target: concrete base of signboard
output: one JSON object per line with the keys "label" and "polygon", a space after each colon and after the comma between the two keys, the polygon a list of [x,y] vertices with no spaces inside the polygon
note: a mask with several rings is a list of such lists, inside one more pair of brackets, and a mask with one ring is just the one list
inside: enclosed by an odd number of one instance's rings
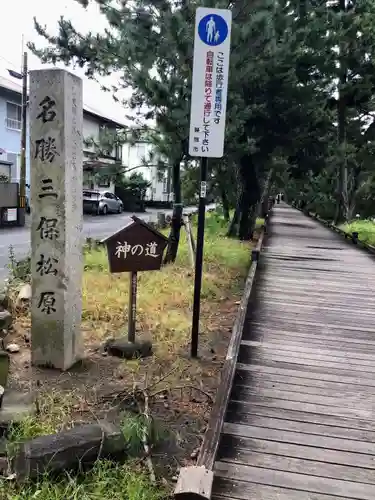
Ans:
{"label": "concrete base of signboard", "polygon": [[125,338],[112,339],[108,340],[104,345],[104,350],[110,355],[126,359],[142,358],[147,357],[152,355],[152,343],[149,341],[140,341],[132,343],[127,340],[129,339]]}

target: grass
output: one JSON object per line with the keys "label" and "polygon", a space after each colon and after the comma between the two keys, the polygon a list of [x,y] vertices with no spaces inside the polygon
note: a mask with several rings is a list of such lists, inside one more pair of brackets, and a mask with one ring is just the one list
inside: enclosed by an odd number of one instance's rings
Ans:
{"label": "grass", "polygon": [[[173,265],[166,266],[160,271],[145,273],[139,273],[137,319],[138,331],[150,333],[160,355],[172,355],[188,343],[190,331],[193,290],[193,271],[190,266],[185,234],[183,231],[177,262]],[[86,331],[95,331],[95,335],[102,339],[109,335],[118,334],[125,331],[128,301],[129,278],[127,274],[111,275],[108,271],[106,250],[101,249],[86,254],[83,287],[83,320]],[[223,219],[215,214],[209,214],[207,218],[204,253],[204,275],[202,289],[202,307],[213,301],[219,301],[240,289],[249,264],[249,244],[224,238],[226,224]],[[207,316],[203,314],[203,330],[207,329]]]}
{"label": "grass", "polygon": [[78,475],[73,475],[66,473],[63,477],[51,479],[47,475],[42,477],[35,483],[27,483],[21,487],[6,480],[0,480],[0,499],[5,500],[106,500],[165,500],[167,496],[165,488],[161,485],[155,485],[151,483],[146,475],[136,463],[116,464],[105,460],[97,462],[90,473]]}
{"label": "grass", "polygon": [[370,245],[375,245],[375,223],[370,220],[358,220],[342,226],[343,230],[349,233],[358,232],[358,239]]}
{"label": "grass", "polygon": [[[74,474],[67,471],[58,477],[51,477],[47,474],[42,475],[36,482],[29,481],[24,484],[19,484],[7,479],[0,479],[0,500],[65,500],[69,499],[90,500],[165,500],[168,494],[166,486],[152,483],[138,461],[130,460],[124,464],[115,463],[105,460],[99,460],[90,472]],[[9,429],[7,451],[10,458],[16,453],[17,446],[24,441],[37,436],[57,432],[63,428],[67,428],[72,422],[72,402],[69,398],[50,397],[44,396],[38,417],[29,417]],[[129,446],[129,452],[131,456],[136,456],[141,449],[141,437],[144,426],[148,426],[148,432],[152,433],[155,443],[162,439],[164,434],[143,421],[143,417],[126,414],[122,420],[121,428]]]}
{"label": "grass", "polygon": [[[154,355],[145,362],[138,360],[123,362],[121,366],[123,374],[120,385],[124,390],[148,377],[149,382],[174,367],[173,378],[161,382],[169,388],[183,382],[200,387],[209,380],[214,388],[220,373],[220,363],[214,370],[208,361],[190,360],[187,356],[190,341],[194,272],[191,267],[185,234],[182,230],[178,258],[175,264],[166,266],[160,271],[139,274],[137,305],[137,338],[151,337],[154,347]],[[41,477],[37,483],[27,483],[21,486],[6,480],[0,480],[0,500],[100,500],[155,500],[168,498],[164,486],[153,484],[138,463],[130,462],[122,465],[100,460],[91,472],[84,475],[73,475],[66,473],[61,477],[53,480],[47,476]],[[222,216],[212,213],[207,215],[204,254],[204,270],[202,294],[200,347],[216,338],[215,334],[220,333],[223,321],[221,305],[227,302],[233,304],[238,300],[250,262],[250,243],[225,238],[226,224]],[[87,345],[97,344],[107,338],[126,335],[129,280],[128,274],[111,275],[108,271],[106,250],[99,248],[85,253],[85,270],[83,280],[83,306],[82,325]],[[9,451],[21,441],[40,435],[53,433],[73,426],[78,408],[86,406],[88,395],[96,382],[88,374],[87,379],[87,394],[76,388],[72,379],[72,391],[63,390],[47,379],[48,391],[38,400],[39,416],[26,419],[19,425],[11,427],[9,438]],[[133,421],[129,417],[123,421],[122,429],[131,447],[136,449],[139,442],[141,420]],[[184,415],[192,409],[188,402],[181,410]],[[154,433],[161,435],[155,439],[163,439],[164,434],[155,427]],[[116,377],[109,375],[109,384],[113,383]],[[22,317],[18,320],[24,324],[27,318]]]}

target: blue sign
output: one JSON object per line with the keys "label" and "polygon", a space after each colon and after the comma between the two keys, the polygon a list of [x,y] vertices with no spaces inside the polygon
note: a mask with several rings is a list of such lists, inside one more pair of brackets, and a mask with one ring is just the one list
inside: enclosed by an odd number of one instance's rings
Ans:
{"label": "blue sign", "polygon": [[200,20],[198,27],[198,33],[200,38],[206,45],[213,46],[217,46],[223,43],[226,39],[228,35],[228,26],[224,18],[216,14],[209,14],[204,17]]}

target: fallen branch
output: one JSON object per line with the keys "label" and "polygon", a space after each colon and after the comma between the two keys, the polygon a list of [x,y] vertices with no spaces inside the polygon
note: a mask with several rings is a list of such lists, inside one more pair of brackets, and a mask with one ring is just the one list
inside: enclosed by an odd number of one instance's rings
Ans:
{"label": "fallen branch", "polygon": [[165,380],[171,375],[175,372],[176,372],[179,367],[177,366],[175,366],[165,374],[160,377],[154,382],[149,385],[146,385],[144,391],[146,391],[149,393],[151,389],[158,385],[163,381]]}
{"label": "fallen branch", "polygon": [[[192,385],[182,385],[184,386],[179,386],[173,387],[168,389],[170,392],[174,390],[178,390],[189,389],[195,390],[201,393],[212,403],[214,401],[212,396],[211,395],[200,388]],[[167,389],[161,389],[163,390],[156,391],[148,397],[153,398],[160,394],[164,393]]]}
{"label": "fallen branch", "polygon": [[145,391],[143,391],[144,403],[144,411],[142,412],[139,404],[138,403],[140,414],[144,415],[146,419],[146,424],[143,426],[141,439],[144,447],[146,463],[150,474],[150,478],[153,483],[156,483],[156,477],[154,468],[151,457],[151,448],[149,444],[149,430],[151,423],[151,419],[149,413],[149,397]]}

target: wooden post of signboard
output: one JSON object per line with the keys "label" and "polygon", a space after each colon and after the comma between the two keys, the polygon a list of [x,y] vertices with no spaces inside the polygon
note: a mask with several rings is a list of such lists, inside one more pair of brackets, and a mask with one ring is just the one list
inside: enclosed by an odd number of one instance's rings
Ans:
{"label": "wooden post of signboard", "polygon": [[167,238],[151,226],[135,216],[133,216],[128,224],[120,230],[102,241],[106,245],[109,265],[109,269],[111,273],[130,273],[129,299],[128,314],[128,330],[126,340],[120,339],[113,341],[112,345],[113,349],[108,349],[112,353],[128,358],[136,356],[143,356],[145,352],[149,353],[151,349],[145,349],[142,342],[136,343],[136,317],[137,295],[137,284],[138,272],[146,272],[160,270],[163,259],[163,254],[168,242]]}
{"label": "wooden post of signboard", "polygon": [[134,271],[130,273],[129,301],[128,314],[128,340],[131,344],[135,342],[136,322],[136,315],[137,293],[137,272]]}

